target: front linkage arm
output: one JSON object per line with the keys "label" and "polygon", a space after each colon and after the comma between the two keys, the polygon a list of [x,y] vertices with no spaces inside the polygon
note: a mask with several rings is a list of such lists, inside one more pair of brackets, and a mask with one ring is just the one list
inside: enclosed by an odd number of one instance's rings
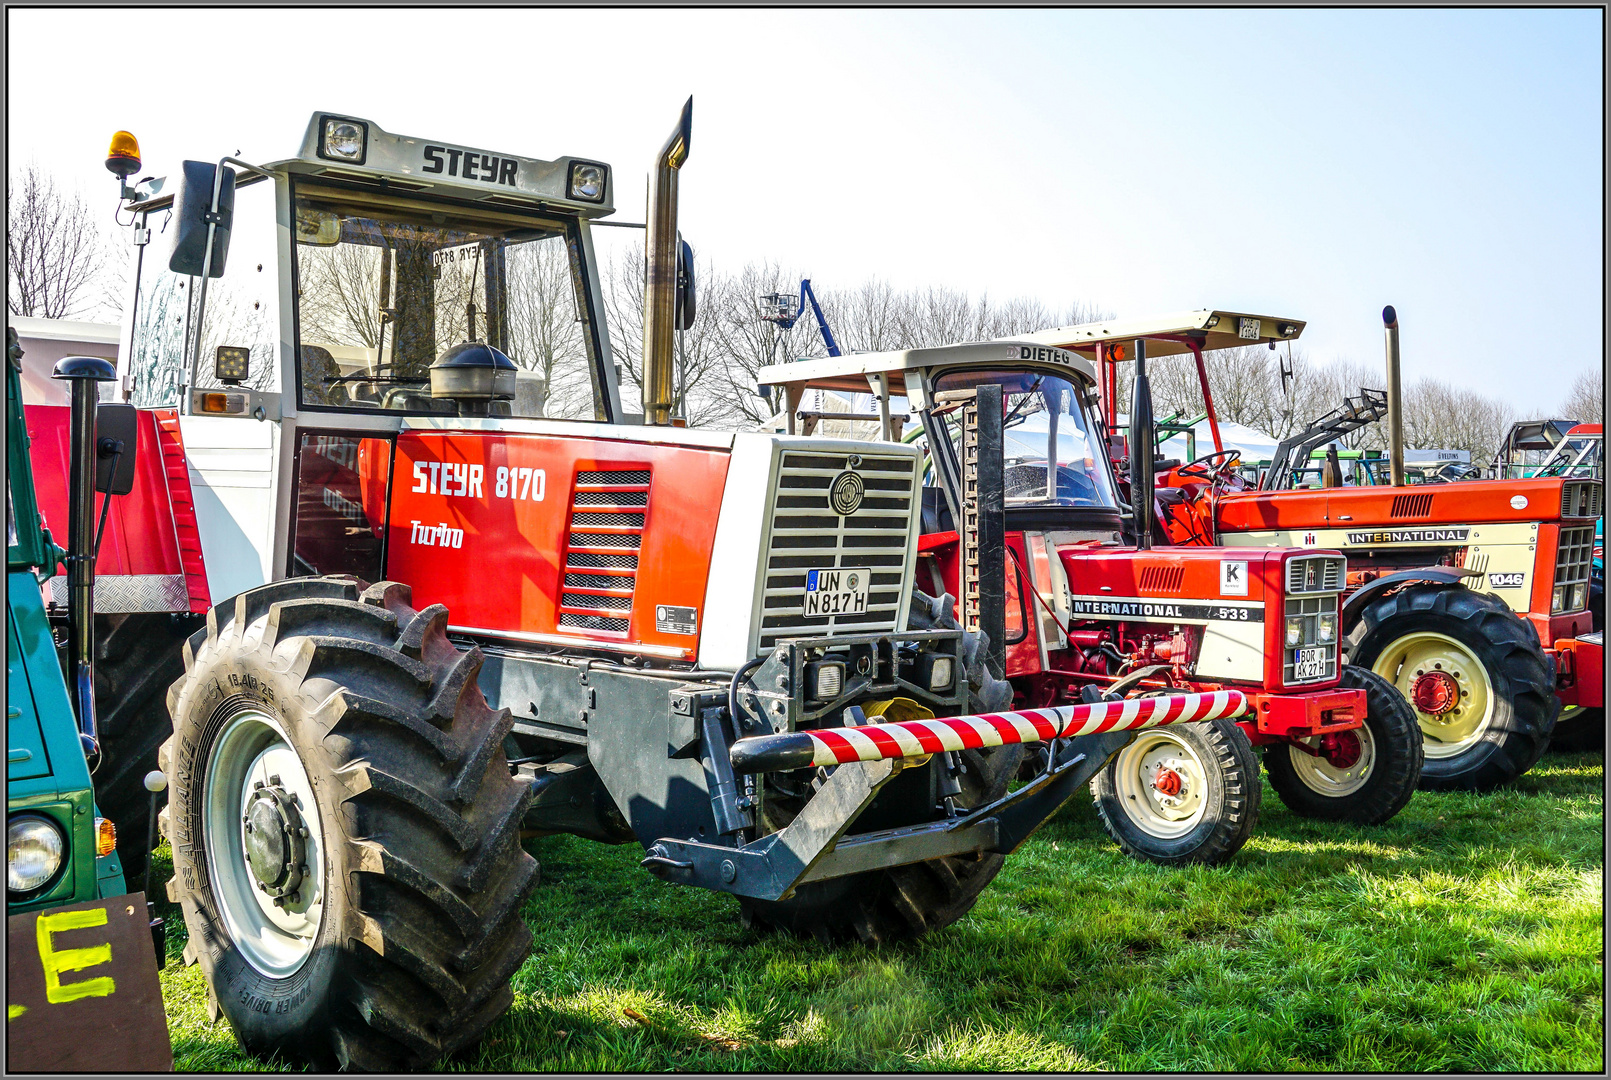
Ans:
{"label": "front linkage arm", "polygon": [[[1240,715],[1248,708],[1245,696],[1234,689],[1205,693],[1135,698],[1051,708],[759,736],[737,740],[729,750],[734,773],[742,774],[834,765],[833,773],[788,826],[751,843],[731,846],[665,837],[652,845],[642,865],[664,879],[765,900],[787,899],[801,883],[952,855],[986,851],[1011,853],[1142,728]],[[1054,740],[1057,753],[1049,769],[1021,789],[960,817],[923,825],[844,836],[844,832],[904,765],[918,763],[932,753]]]}

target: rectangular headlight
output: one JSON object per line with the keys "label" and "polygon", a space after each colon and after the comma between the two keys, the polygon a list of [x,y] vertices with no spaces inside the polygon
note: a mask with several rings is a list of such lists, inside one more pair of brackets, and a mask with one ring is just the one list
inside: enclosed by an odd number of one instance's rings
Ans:
{"label": "rectangular headlight", "polygon": [[360,121],[325,115],[321,120],[318,153],[321,158],[358,164],[365,163],[367,147],[367,124]]}
{"label": "rectangular headlight", "polygon": [[1332,642],[1336,637],[1337,617],[1335,613],[1323,613],[1318,616],[1318,637],[1321,642]]}
{"label": "rectangular headlight", "polygon": [[928,688],[933,691],[948,689],[952,684],[954,675],[954,658],[950,656],[935,656],[930,665],[928,684]]}
{"label": "rectangular headlight", "polygon": [[1288,617],[1285,622],[1285,645],[1290,648],[1295,648],[1303,645],[1304,631],[1303,619],[1299,617]]}
{"label": "rectangular headlight", "polygon": [[571,164],[568,191],[568,198],[595,203],[603,203],[607,187],[608,168],[604,165],[588,162],[576,161]]}

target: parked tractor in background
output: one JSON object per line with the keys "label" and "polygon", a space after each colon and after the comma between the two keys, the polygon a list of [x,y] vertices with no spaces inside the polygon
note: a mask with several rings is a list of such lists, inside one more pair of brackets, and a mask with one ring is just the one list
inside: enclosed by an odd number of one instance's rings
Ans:
{"label": "parked tractor in background", "polygon": [[[136,405],[176,410],[213,606],[181,651],[186,671],[168,693],[173,730],[159,757],[172,791],[161,820],[175,855],[170,897],[181,905],[212,1002],[250,1052],[356,1069],[418,1068],[475,1041],[506,1006],[532,937],[520,914],[538,870],[521,839],[558,833],[644,846],[643,868],[667,881],[732,893],[746,921],[815,937],[873,943],[935,931],[964,916],[1012,850],[1142,729],[1242,713],[1249,701],[1236,690],[967,716],[997,705],[980,646],[915,585],[922,479],[913,447],[673,427],[672,344],[693,317],[692,276],[679,271],[676,182],[690,142],[691,101],[654,167],[647,220],[643,414],[622,407],[590,229],[613,210],[613,172],[589,158],[541,160],[392,134],[361,118],[317,112],[296,155],[268,164],[186,161],[175,189],[149,178],[124,191],[137,248],[121,376]],[[1052,745],[1036,775],[1009,795],[1026,742]]]}
{"label": "parked tractor in background", "polygon": [[[1216,431],[1214,453],[1167,469],[1156,497],[1160,540],[1186,545],[1331,548],[1349,558],[1348,593],[1341,612],[1348,659],[1392,681],[1416,709],[1426,741],[1423,787],[1487,790],[1527,772],[1546,749],[1561,707],[1584,710],[1578,716],[1603,718],[1602,645],[1592,631],[1588,600],[1594,520],[1602,514],[1603,486],[1598,480],[1559,477],[1442,484],[1404,491],[1400,437],[1392,435],[1389,448],[1391,486],[1291,490],[1284,461],[1274,462],[1257,490],[1237,470],[1238,452],[1221,444]],[[1204,310],[1157,318],[1089,324],[1038,332],[1031,339],[1093,355],[1102,370],[1107,425],[1115,423],[1116,364],[1131,359],[1134,339],[1144,339],[1156,355],[1193,354],[1207,410],[1214,411],[1202,355],[1217,349],[1294,340],[1305,326],[1300,321],[1222,311]],[[1388,344],[1388,388],[1377,409],[1368,390],[1286,444],[1301,462],[1318,445],[1340,437],[1385,412],[1391,434],[1399,430],[1394,410],[1399,381],[1396,314],[1384,311]]]}
{"label": "parked tractor in background", "polygon": [[[1270,781],[1289,808],[1307,817],[1375,824],[1391,819],[1409,800],[1421,770],[1421,736],[1409,706],[1382,676],[1341,662],[1339,602],[1347,567],[1340,553],[1310,548],[1260,551],[1152,547],[1150,527],[1131,532],[1140,543],[1123,541],[1126,519],[1095,407],[1096,367],[1068,350],[1005,341],[798,361],[762,369],[759,384],[783,388],[788,427],[809,429],[819,416],[799,408],[810,391],[874,394],[879,438],[900,439],[902,414],[921,422],[904,436],[928,446],[920,570],[936,593],[961,597],[963,627],[979,627],[994,606],[1006,628],[991,664],[1010,681],[1017,707],[1043,707],[1125,693],[1207,692],[1236,688],[1254,704],[1246,717],[1152,730],[1118,754],[1092,785],[1096,804],[1108,833],[1129,853],[1161,863],[1222,863],[1244,844],[1255,822],[1261,787],[1253,744],[1262,747]],[[1131,423],[1136,446],[1153,446],[1150,390],[1141,376]],[[978,502],[997,483],[1005,505],[1004,531],[992,537]]]}
{"label": "parked tractor in background", "polygon": [[[112,364],[95,357],[66,357],[55,365],[55,377],[73,390],[70,454],[74,509],[68,549],[58,547],[39,512],[21,400],[22,347],[8,326],[6,376],[7,594],[7,917],[7,1057],[10,1068],[26,1071],[77,1071],[89,1068],[166,1068],[171,1055],[156,974],[163,954],[162,920],[152,918],[143,893],[129,894],[117,849],[117,823],[103,815],[91,774],[110,765],[109,750],[99,737],[92,684],[94,494],[99,490],[109,502],[132,470],[118,471],[118,460],[136,452],[114,436],[115,420],[97,426],[96,382],[112,378]],[[64,562],[72,579],[67,656],[61,656],[42,598],[40,581]],[[94,1051],[73,1034],[87,1024],[110,1020],[119,1034],[119,1045]],[[148,842],[144,833],[123,850]]]}

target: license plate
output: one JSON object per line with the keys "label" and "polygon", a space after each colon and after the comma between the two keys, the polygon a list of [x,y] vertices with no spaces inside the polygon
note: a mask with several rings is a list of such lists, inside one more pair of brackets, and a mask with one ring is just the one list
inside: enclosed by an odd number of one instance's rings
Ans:
{"label": "license plate", "polygon": [[826,618],[837,615],[860,614],[867,611],[870,568],[808,570],[807,574],[803,613],[805,618]]}
{"label": "license plate", "polygon": [[1243,317],[1238,320],[1238,338],[1243,339],[1256,340],[1260,337],[1261,325],[1261,319]]}
{"label": "license plate", "polygon": [[1329,649],[1322,647],[1295,649],[1294,679],[1298,681],[1325,677]]}

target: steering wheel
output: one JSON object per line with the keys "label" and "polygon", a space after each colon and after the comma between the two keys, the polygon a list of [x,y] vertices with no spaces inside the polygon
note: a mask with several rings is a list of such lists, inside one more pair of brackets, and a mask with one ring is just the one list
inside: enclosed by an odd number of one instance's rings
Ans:
{"label": "steering wheel", "polygon": [[1230,473],[1240,460],[1240,450],[1234,448],[1209,453],[1177,468],[1176,474],[1183,477],[1192,477],[1211,482],[1218,477]]}

